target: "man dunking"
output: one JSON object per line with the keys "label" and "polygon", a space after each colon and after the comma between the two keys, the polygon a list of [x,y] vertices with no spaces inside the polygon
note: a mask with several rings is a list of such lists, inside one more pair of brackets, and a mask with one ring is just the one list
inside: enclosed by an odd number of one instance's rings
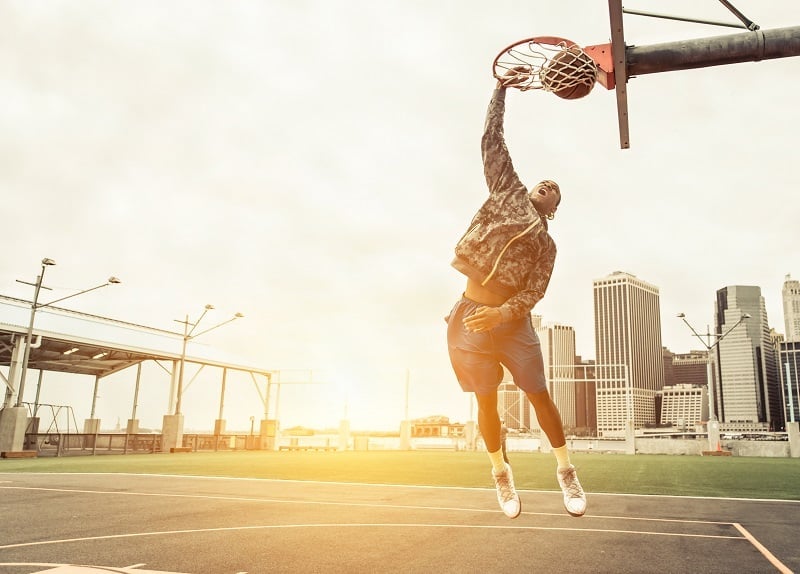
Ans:
{"label": "man dunking", "polygon": [[460,385],[465,392],[474,392],[478,405],[478,424],[493,466],[492,473],[501,510],[512,519],[521,513],[521,503],[515,488],[511,466],[504,460],[501,436],[501,424],[497,407],[497,391],[503,377],[503,365],[509,370],[516,385],[525,392],[536,413],[540,425],[550,441],[557,460],[557,479],[562,490],[565,508],[572,516],[582,516],[586,509],[586,498],[569,457],[559,411],[548,393],[540,343],[531,323],[531,310],[544,295],[550,279],[556,255],[555,243],[549,234],[547,220],[552,220],[561,199],[559,186],[551,180],[541,181],[529,191],[522,183],[515,171],[505,143],[503,126],[506,88],[520,79],[513,69],[497,85],[488,109],[482,143],[484,171],[490,195],[474,217],[467,231],[457,243],[452,266],[467,277],[466,291],[448,316],[448,347],[452,365]]}

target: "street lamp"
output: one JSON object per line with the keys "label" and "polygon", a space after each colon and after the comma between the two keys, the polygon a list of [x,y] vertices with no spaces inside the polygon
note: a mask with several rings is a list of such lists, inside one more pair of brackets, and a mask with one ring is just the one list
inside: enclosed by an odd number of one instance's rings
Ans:
{"label": "street lamp", "polygon": [[[695,337],[703,344],[707,351],[707,378],[709,411],[709,421],[717,421],[715,406],[712,377],[711,356],[711,350],[718,346],[722,339],[726,336],[745,320],[750,319],[751,315],[747,313],[743,313],[737,322],[725,332],[721,334],[714,333],[710,333],[710,328],[707,327],[707,333],[702,335],[706,337],[706,341],[702,337],[686,319],[684,313],[680,313],[676,316],[682,319],[685,324],[689,327]],[[711,340],[712,336],[715,340],[712,344]]]}
{"label": "street lamp", "polygon": [[185,365],[187,346],[188,341],[209,332],[244,316],[243,314],[238,312],[232,317],[222,322],[200,332],[195,334],[194,332],[209,310],[213,310],[214,306],[210,304],[206,304],[202,313],[196,321],[190,323],[188,315],[182,320],[174,320],[184,325],[184,330],[179,370],[176,404],[174,414],[177,415],[181,414],[181,407]]}
{"label": "street lamp", "polygon": [[16,406],[18,407],[22,406],[25,385],[30,353],[35,316],[37,309],[44,307],[50,306],[54,303],[70,298],[113,284],[118,284],[122,282],[117,278],[112,276],[104,283],[58,299],[40,305],[38,301],[41,289],[50,289],[42,285],[46,267],[56,265],[55,260],[48,258],[44,258],[41,262],[41,272],[37,277],[35,283],[19,280],[17,282],[33,286],[35,288],[33,301],[31,305],[31,312],[26,337],[25,347],[21,369],[20,381]]}

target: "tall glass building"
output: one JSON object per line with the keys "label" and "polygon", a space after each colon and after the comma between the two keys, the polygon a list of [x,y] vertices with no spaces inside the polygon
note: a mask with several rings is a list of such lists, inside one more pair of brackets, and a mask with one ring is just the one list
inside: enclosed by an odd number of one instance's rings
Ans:
{"label": "tall glass building", "polygon": [[[714,352],[716,378],[713,396],[716,414],[722,423],[740,423],[758,424],[771,430],[783,430],[784,424],[781,391],[778,375],[776,351],[771,339],[764,299],[759,286],[726,286],[717,291],[714,319],[716,334],[724,334]],[[749,314],[750,318],[733,328],[744,314]]]}

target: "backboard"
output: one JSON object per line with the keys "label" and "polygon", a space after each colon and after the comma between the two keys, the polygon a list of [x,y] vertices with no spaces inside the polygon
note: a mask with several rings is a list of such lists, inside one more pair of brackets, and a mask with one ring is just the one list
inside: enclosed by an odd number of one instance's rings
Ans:
{"label": "backboard", "polygon": [[611,36],[611,55],[613,59],[613,70],[616,94],[620,142],[620,148],[625,149],[630,147],[629,134],[627,92],[627,67],[626,48],[624,38],[623,13],[622,0],[608,0],[609,6],[609,16]]}
{"label": "backboard", "polygon": [[607,89],[614,89],[616,93],[620,142],[620,148],[625,149],[630,148],[628,121],[627,88],[627,63],[626,48],[624,38],[623,13],[622,0],[608,0],[611,43],[587,46],[584,48],[585,52],[592,57],[597,66],[597,81]]}

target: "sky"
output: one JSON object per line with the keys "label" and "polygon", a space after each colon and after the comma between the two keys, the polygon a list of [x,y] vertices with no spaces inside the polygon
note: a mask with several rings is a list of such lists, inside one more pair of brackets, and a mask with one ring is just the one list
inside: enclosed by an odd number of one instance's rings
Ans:
{"label": "sky", "polygon": [[[277,372],[284,383],[270,407],[283,426],[334,426],[345,416],[353,428],[396,429],[401,418],[440,414],[462,422],[471,417],[470,399],[457,385],[447,358],[444,317],[463,290],[465,279],[450,266],[455,243],[486,196],[479,149],[485,113],[495,82],[490,65],[500,49],[526,37],[554,34],[587,46],[610,41],[607,3],[594,0],[513,1],[388,0],[156,1],[5,1],[0,4],[0,176],[6,249],[0,252],[0,293],[31,300],[34,282],[43,256],[56,260],[43,281],[55,300],[119,276],[123,283],[74,297],[64,307],[155,327],[182,330],[176,319],[197,319],[207,303],[214,305],[197,332],[241,312],[245,317],[197,339]],[[631,149],[620,150],[615,95],[599,85],[582,100],[566,101],[540,91],[508,93],[505,136],[519,175],[530,187],[542,178],[559,181],[564,199],[550,228],[559,250],[548,293],[533,311],[546,321],[575,327],[578,355],[594,359],[592,281],[621,269],[659,287],[663,344],[676,353],[702,347],[676,315],[681,312],[701,331],[712,322],[715,290],[734,284],[761,286],[770,323],[782,333],[781,287],[787,273],[800,278],[797,147],[800,111],[796,103],[800,61],[797,57],[630,78],[628,85]],[[624,15],[626,44],[638,46],[743,33],[731,28]],[[209,429],[218,413],[220,373],[204,372],[185,391],[186,428]],[[94,380],[46,373],[41,402],[72,406],[79,425],[90,413]],[[131,415],[134,373],[125,371],[101,382],[96,414],[107,428]],[[242,429],[263,416],[259,395],[247,377],[231,378],[224,403],[229,428]],[[734,6],[765,30],[800,25],[794,0],[738,0]],[[143,426],[159,426],[167,408],[168,374],[150,365],[144,376],[137,413]],[[670,1],[669,14],[737,23],[721,2]],[[663,2],[635,0],[625,8],[664,13]]]}

